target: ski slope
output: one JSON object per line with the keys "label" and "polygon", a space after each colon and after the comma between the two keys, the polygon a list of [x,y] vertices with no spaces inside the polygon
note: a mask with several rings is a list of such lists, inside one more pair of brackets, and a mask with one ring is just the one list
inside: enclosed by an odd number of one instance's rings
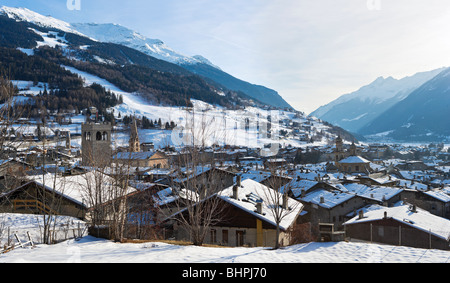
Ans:
{"label": "ski slope", "polygon": [[[270,111],[250,106],[245,109],[235,110],[226,109],[220,106],[213,105],[197,100],[192,100],[194,107],[190,108],[169,106],[151,105],[137,93],[126,92],[104,79],[68,66],[61,66],[73,73],[78,74],[84,81],[86,86],[96,83],[123,97],[123,104],[117,105],[111,109],[116,117],[128,115],[144,116],[153,120],[161,119],[163,124],[172,121],[179,126],[173,131],[139,130],[140,141],[152,141],[157,146],[182,146],[192,144],[210,146],[214,144],[223,145],[245,146],[252,148],[262,148],[266,145],[274,143],[289,144],[295,147],[302,147],[306,144],[296,139],[282,139],[277,135],[268,136],[265,130],[268,124],[268,116],[271,116],[273,134],[285,128],[276,122],[284,120],[296,121],[300,123],[304,122],[305,118],[295,118],[295,113],[286,111]],[[128,135],[115,137],[118,146],[128,144]],[[315,125],[317,131],[326,130],[326,126],[319,123]],[[327,142],[318,141],[315,145],[323,145]],[[248,129],[244,128],[246,119],[248,120]]]}

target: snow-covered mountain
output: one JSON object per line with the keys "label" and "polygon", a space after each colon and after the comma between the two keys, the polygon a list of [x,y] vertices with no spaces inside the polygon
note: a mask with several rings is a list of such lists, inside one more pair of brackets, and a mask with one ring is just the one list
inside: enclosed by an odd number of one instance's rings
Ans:
{"label": "snow-covered mountain", "polygon": [[399,141],[448,141],[450,137],[450,68],[447,68],[415,90],[404,99],[387,110],[381,115],[360,129],[359,133],[373,139],[385,134],[385,138],[390,138]]}
{"label": "snow-covered mountain", "polygon": [[0,6],[0,15],[5,15],[12,19],[20,21],[28,22],[44,27],[49,28],[53,28],[61,30],[65,32],[68,32],[80,35],[84,35],[72,28],[72,27],[69,23],[59,20],[50,16],[44,16],[40,14],[30,10],[26,8],[17,8],[4,6]]}
{"label": "snow-covered mountain", "polygon": [[396,79],[392,77],[380,77],[370,84],[362,87],[358,91],[343,95],[337,99],[326,105],[322,106],[310,114],[311,115],[341,127],[349,131],[356,133],[363,127],[375,119],[388,109],[404,99],[415,90],[422,85],[433,78],[446,68],[438,69],[420,73],[400,79]]}
{"label": "snow-covered mountain", "polygon": [[[5,15],[10,18],[19,21],[28,22],[42,27],[60,30],[68,33],[72,33],[89,38],[98,42],[112,43],[127,47],[152,57],[181,67],[189,72],[202,77],[209,82],[217,86],[215,87],[242,93],[251,98],[269,106],[294,109],[276,91],[266,87],[249,83],[233,76],[223,71],[201,55],[189,56],[184,55],[172,49],[159,39],[150,39],[137,32],[117,24],[103,24],[83,23],[71,24],[54,18],[50,16],[44,16],[25,8],[15,8],[2,6],[0,9],[0,15]],[[99,62],[114,62],[107,58],[100,58],[97,56]],[[91,48],[87,45],[82,48]],[[119,64],[124,64],[121,62],[115,62]]]}
{"label": "snow-covered mountain", "polygon": [[214,65],[207,59],[199,55],[193,56],[192,57],[181,54],[173,50],[162,41],[158,39],[150,39],[137,32],[127,28],[118,24],[78,23],[74,23],[69,25],[79,32],[97,40],[103,42],[109,42],[123,45],[135,49],[153,57],[179,65],[184,64],[195,64],[202,63],[207,64],[219,69],[219,67]]}
{"label": "snow-covered mountain", "polygon": [[159,39],[150,39],[135,31],[117,24],[78,23],[71,24],[71,26],[78,31],[86,35],[99,41],[115,43],[129,47],[144,53],[150,56],[178,65],[193,73],[213,81],[233,91],[240,91],[252,98],[256,99],[261,102],[275,107],[292,108],[276,91],[259,85],[255,85],[241,80],[225,72],[219,67],[215,65],[201,55],[189,56],[184,55],[172,49]]}
{"label": "snow-covered mountain", "polygon": [[[218,134],[210,135],[203,142],[220,142],[240,146],[262,147],[276,140],[285,145],[306,146],[310,144],[321,146],[336,138],[337,134],[345,132],[292,109],[275,110],[272,104],[264,104],[240,91],[234,91],[209,78],[193,73],[207,72],[232,84],[257,91],[258,95],[274,103],[284,103],[282,99],[275,91],[239,80],[210,65],[207,60],[199,56],[192,57],[199,62],[191,65],[198,67],[195,72],[183,67],[188,64],[176,64],[161,60],[130,47],[132,42],[137,42],[139,38],[148,45],[164,45],[161,41],[148,39],[118,25],[102,25],[105,30],[110,28],[123,39],[119,42],[129,45],[103,42],[104,38],[88,36],[63,22],[50,17],[43,16],[26,9],[2,7],[0,15],[0,68],[10,68],[14,71],[11,79],[31,85],[35,82],[41,83],[66,95],[69,88],[75,95],[77,101],[70,104],[71,108],[94,106],[101,102],[90,100],[99,85],[121,96],[120,102],[104,107],[105,113],[114,114],[117,118],[132,115],[148,118],[154,120],[161,119],[163,123],[173,122],[181,126],[188,123],[186,107],[201,115],[195,116],[199,121],[192,124],[199,125],[206,122],[201,119],[208,119],[210,127]],[[168,143],[172,137],[170,131],[157,131],[149,130],[142,135],[143,141],[148,140],[160,145]],[[48,108],[57,111],[69,105],[59,103],[55,101]],[[39,72],[43,69],[47,69],[46,75]],[[270,129],[264,129],[264,125],[271,125]],[[297,126],[307,123],[308,127]],[[32,64],[38,60],[41,64]],[[275,119],[282,122],[274,123]]]}
{"label": "snow-covered mountain", "polygon": [[89,37],[100,42],[109,42],[124,45],[140,51],[156,58],[177,64],[187,64],[206,63],[218,68],[217,66],[212,65],[210,61],[199,55],[191,57],[180,54],[164,44],[164,42],[158,39],[150,39],[138,33],[120,25],[116,24],[78,23],[71,24],[57,19],[50,16],[45,16],[25,8],[17,8],[2,6],[0,9],[0,14],[4,14],[13,19],[32,23],[42,27],[58,29],[67,32]]}

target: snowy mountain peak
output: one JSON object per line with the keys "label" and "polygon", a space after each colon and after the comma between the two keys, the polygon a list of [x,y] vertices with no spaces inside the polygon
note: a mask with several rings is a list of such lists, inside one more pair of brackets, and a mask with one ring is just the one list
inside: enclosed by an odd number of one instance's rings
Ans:
{"label": "snowy mountain peak", "polygon": [[311,115],[339,126],[351,132],[356,132],[363,126],[372,120],[398,102],[404,99],[423,84],[432,79],[442,72],[446,68],[440,68],[433,70],[419,73],[399,79],[396,79],[391,76],[387,77],[380,76],[371,83],[360,88],[356,91],[341,96],[337,99],[315,110]]}
{"label": "snowy mountain peak", "polygon": [[137,32],[131,30],[118,24],[114,23],[103,24],[93,23],[72,23],[71,26],[74,29],[84,34],[89,35],[99,41],[129,44],[135,42],[145,42],[145,44],[153,45],[154,44],[164,44],[161,40],[157,39],[149,39],[142,35]]}
{"label": "snowy mountain peak", "polygon": [[137,32],[118,24],[114,24],[110,23],[106,24],[88,23],[74,23],[70,26],[76,30],[99,41],[114,43],[124,45],[142,52],[153,57],[179,65],[184,64],[198,64],[203,63],[218,68],[205,58],[199,55],[190,57],[179,53],[169,47],[162,41],[158,39],[151,39]]}
{"label": "snowy mountain peak", "polygon": [[45,16],[25,8],[21,8],[2,6],[0,9],[0,14],[5,15],[10,18],[19,21],[29,22],[45,28],[53,28],[83,36],[89,37],[94,40],[119,44],[124,45],[142,52],[153,57],[176,64],[181,65],[207,64],[215,68],[221,69],[214,65],[207,59],[198,55],[190,57],[179,53],[167,46],[162,40],[156,39],[151,39],[137,32],[115,23],[102,24],[94,23],[78,23],[70,24],[61,20],[49,16]]}
{"label": "snowy mountain peak", "polygon": [[203,63],[214,67],[220,70],[220,67],[217,66],[212,63],[206,58],[200,55],[195,55],[191,57],[197,60],[201,63]]}
{"label": "snowy mountain peak", "polygon": [[0,14],[8,17],[17,21],[29,22],[45,28],[53,28],[61,30],[67,32],[78,34],[84,36],[84,35],[77,31],[73,29],[70,24],[60,20],[54,18],[50,16],[44,16],[40,14],[30,10],[26,8],[19,8],[3,6],[0,9]]}

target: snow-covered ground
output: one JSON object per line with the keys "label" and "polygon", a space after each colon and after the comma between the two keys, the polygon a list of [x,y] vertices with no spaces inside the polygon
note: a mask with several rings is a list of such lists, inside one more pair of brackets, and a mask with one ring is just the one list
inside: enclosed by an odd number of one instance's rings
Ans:
{"label": "snow-covered ground", "polygon": [[[204,144],[208,146],[215,144],[223,144],[261,148],[265,145],[273,143],[290,144],[295,147],[301,147],[307,144],[296,138],[284,138],[274,134],[270,138],[266,134],[269,114],[270,116],[272,133],[278,133],[278,130],[287,129],[277,122],[287,120],[302,123],[307,119],[303,117],[295,117],[295,113],[287,111],[270,111],[254,107],[238,110],[231,110],[197,100],[191,100],[194,106],[191,110],[184,107],[175,107],[150,104],[138,94],[126,92],[106,80],[72,67],[62,65],[66,69],[80,76],[84,81],[86,86],[96,83],[123,97],[123,104],[117,105],[112,110],[115,116],[135,115],[139,117],[145,116],[149,119],[156,120],[161,119],[163,124],[172,121],[179,126],[172,131],[139,130],[140,141],[153,142],[158,147],[163,147],[168,145],[179,146],[190,144],[189,135],[196,137],[196,144]],[[311,122],[317,132],[327,129],[327,126],[313,120]],[[121,141],[127,145],[129,136],[126,132],[124,137],[116,137],[116,141]],[[327,141],[316,141],[313,145],[320,146],[325,145]],[[245,123],[246,119],[249,123],[246,131]],[[191,132],[191,128],[196,129]]]}
{"label": "snow-covered ground", "polygon": [[173,245],[159,242],[134,244],[135,243],[118,243],[90,236],[86,236],[79,241],[70,240],[54,245],[38,245],[34,249],[28,248],[24,249],[20,248],[0,256],[0,262],[15,263],[13,262],[34,263],[50,262],[55,263],[77,262],[88,263],[450,263],[450,252],[446,251],[410,248],[401,246],[395,246],[348,242],[309,243],[296,245],[276,250],[269,248],[234,248],[185,246]]}
{"label": "snow-covered ground", "polygon": [[[84,236],[80,241],[72,239],[53,245],[38,244],[34,247],[18,248],[10,252],[0,255],[0,262],[10,263],[23,262],[40,263],[44,262],[61,263],[72,262],[95,263],[205,263],[386,263],[450,263],[450,251],[411,248],[402,246],[395,246],[355,242],[335,242],[321,243],[315,242],[290,246],[276,250],[259,247],[253,248],[241,247],[237,248],[225,247],[204,247],[173,245],[161,242],[135,243],[115,243],[111,241],[90,236]],[[33,240],[37,242],[40,229],[41,217],[36,215],[16,214],[0,214],[0,223],[3,223],[3,231],[6,232],[5,227],[9,226],[11,231],[17,232],[24,242],[27,230],[32,234]],[[66,217],[59,217],[60,226],[69,224],[68,228],[77,228],[79,220]]]}
{"label": "snow-covered ground", "polygon": [[80,229],[80,233],[85,227],[85,222],[73,217],[65,216],[56,216],[51,219],[42,215],[37,215],[13,213],[0,213],[0,251],[4,245],[8,244],[8,235],[11,242],[17,244],[14,234],[16,234],[22,242],[28,242],[28,237],[27,232],[29,233],[34,243],[42,243],[42,239],[44,224],[51,226],[51,230],[58,231],[54,233],[56,239],[67,239],[73,236],[74,229],[76,230]]}

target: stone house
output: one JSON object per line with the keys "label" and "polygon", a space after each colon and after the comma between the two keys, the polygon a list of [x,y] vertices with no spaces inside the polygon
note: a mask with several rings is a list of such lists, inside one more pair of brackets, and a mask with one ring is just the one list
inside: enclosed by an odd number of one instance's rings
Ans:
{"label": "stone house", "polygon": [[343,159],[337,162],[337,166],[340,172],[352,174],[357,174],[359,173],[368,175],[372,170],[370,166],[370,161],[360,156],[350,156],[348,157]]}
{"label": "stone house", "polygon": [[163,153],[158,151],[147,151],[143,152],[119,152],[112,157],[112,162],[123,165],[132,167],[147,168],[169,168],[169,160],[167,156]]}
{"label": "stone house", "polygon": [[214,186],[220,190],[230,186],[234,184],[236,176],[236,174],[227,170],[222,169],[215,167],[202,167],[198,166],[194,171],[186,172],[176,172],[172,174],[171,185],[182,188],[191,189],[191,191],[195,187],[205,186],[208,187]]}
{"label": "stone house", "polygon": [[322,223],[332,224],[335,231],[343,229],[343,223],[347,220],[346,215],[347,215],[366,205],[369,202],[364,198],[358,195],[338,190],[333,191],[328,189],[320,188],[303,194],[296,199],[304,205],[304,210],[307,211],[306,218],[302,222],[310,222],[314,225],[318,225]]}
{"label": "stone house", "polygon": [[444,192],[440,189],[422,190],[412,189],[408,189],[404,188],[402,194],[402,200],[408,203],[415,205],[420,208],[424,209],[433,214],[445,218],[450,219],[450,195]]}
{"label": "stone house", "polygon": [[[290,241],[290,232],[297,223],[297,219],[303,208],[302,204],[291,198],[284,198],[281,204],[276,204],[268,194],[280,194],[275,191],[251,179],[247,179],[234,185],[224,189],[213,197],[218,198],[221,208],[220,221],[210,228],[204,243],[228,246],[274,246],[277,239],[282,245],[289,245]],[[279,224],[280,231],[278,239],[276,237],[276,222],[272,210],[273,205],[279,206],[282,212],[286,215]],[[178,227],[175,228],[179,230],[175,233],[178,239],[187,239],[188,233]]]}

